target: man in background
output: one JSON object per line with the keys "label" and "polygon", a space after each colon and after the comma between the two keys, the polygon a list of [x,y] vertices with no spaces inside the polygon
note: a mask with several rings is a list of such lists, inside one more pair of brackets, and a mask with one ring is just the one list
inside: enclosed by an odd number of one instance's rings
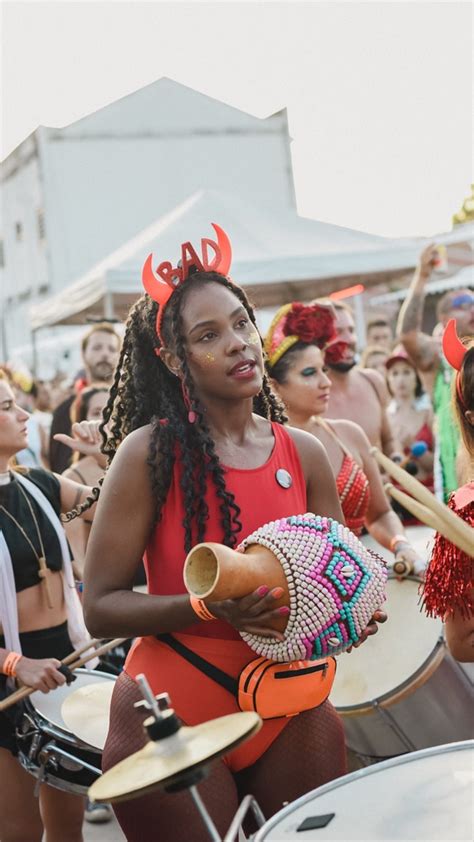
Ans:
{"label": "man in background", "polygon": [[367,346],[376,346],[385,348],[389,351],[391,351],[393,344],[393,331],[389,322],[384,318],[380,316],[379,317],[375,317],[368,321],[366,330],[367,342]]}
{"label": "man in background", "polygon": [[[114,373],[119,357],[121,342],[120,337],[112,325],[107,322],[100,322],[93,325],[83,338],[81,345],[82,358],[86,376],[84,385],[94,382],[112,383]],[[71,452],[68,447],[54,440],[54,435],[58,433],[70,434],[71,424],[70,409],[76,395],[74,394],[59,405],[54,411],[51,425],[49,457],[51,471],[61,473],[70,465]]]}
{"label": "man in background", "polygon": [[336,363],[328,362],[329,374],[332,384],[327,414],[327,418],[351,420],[363,428],[372,445],[376,446],[390,457],[399,453],[399,448],[395,442],[386,410],[388,402],[388,393],[384,378],[377,370],[356,367],[357,361],[357,343],[354,318],[350,307],[341,301],[333,301],[336,314],[336,325],[337,339],[347,344],[343,359]]}
{"label": "man in background", "polygon": [[[423,332],[422,325],[427,282],[440,259],[435,245],[431,244],[423,250],[406,298],[401,308],[397,326],[397,334],[418,371],[425,389],[431,396],[435,418],[435,435],[437,448],[435,454],[435,489],[438,495],[447,498],[459,485],[456,469],[456,463],[459,446],[459,434],[451,410],[451,382],[454,371],[445,360],[437,337]],[[458,336],[462,337],[474,335],[474,291],[466,288],[447,291],[439,300],[437,306],[438,323],[444,328],[451,318],[455,319]]]}

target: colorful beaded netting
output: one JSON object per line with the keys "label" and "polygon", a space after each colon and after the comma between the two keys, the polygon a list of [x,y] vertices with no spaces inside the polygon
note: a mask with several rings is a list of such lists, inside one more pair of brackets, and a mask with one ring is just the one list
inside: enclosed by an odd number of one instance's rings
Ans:
{"label": "colorful beaded netting", "polygon": [[243,632],[242,637],[257,654],[275,661],[288,661],[306,659],[316,660],[325,656],[339,654],[359,641],[362,632],[367,626],[373,614],[384,603],[387,568],[383,559],[367,549],[350,530],[334,520],[309,513],[276,520],[262,526],[241,543],[242,550],[254,544],[259,544],[271,550],[280,562],[287,578],[290,600],[290,612],[283,642]]}

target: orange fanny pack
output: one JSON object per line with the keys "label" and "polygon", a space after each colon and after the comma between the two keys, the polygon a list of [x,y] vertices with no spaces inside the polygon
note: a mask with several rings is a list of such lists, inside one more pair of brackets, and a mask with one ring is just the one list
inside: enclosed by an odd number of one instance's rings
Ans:
{"label": "orange fanny pack", "polygon": [[249,662],[240,673],[238,680],[208,662],[169,634],[157,635],[160,641],[167,644],[194,666],[234,695],[242,711],[255,711],[264,719],[293,716],[305,710],[316,708],[326,701],[332,688],[336,671],[336,660],[332,656],[316,661],[300,661],[280,663],[260,657]]}
{"label": "orange fanny pack", "polygon": [[303,711],[317,707],[325,702],[332,688],[336,670],[336,660],[332,657],[316,661],[300,661],[280,663],[263,658],[252,660],[240,673],[238,685],[238,703],[242,711],[255,711],[264,719],[295,715]]}

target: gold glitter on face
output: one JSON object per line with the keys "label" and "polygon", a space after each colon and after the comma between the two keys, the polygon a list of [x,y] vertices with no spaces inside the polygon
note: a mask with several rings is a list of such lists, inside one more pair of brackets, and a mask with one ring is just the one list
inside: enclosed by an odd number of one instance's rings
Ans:
{"label": "gold glitter on face", "polygon": [[215,357],[212,353],[208,352],[205,354],[204,361],[205,363],[209,365],[213,364],[215,361]]}
{"label": "gold glitter on face", "polygon": [[260,345],[261,343],[260,337],[259,337],[258,333],[254,332],[253,333],[249,335],[248,340],[247,340],[249,345]]}

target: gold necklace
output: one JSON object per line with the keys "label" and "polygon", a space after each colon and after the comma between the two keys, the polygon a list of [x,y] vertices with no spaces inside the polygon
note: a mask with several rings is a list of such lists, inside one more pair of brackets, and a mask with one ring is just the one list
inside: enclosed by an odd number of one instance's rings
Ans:
{"label": "gold necklace", "polygon": [[39,569],[38,574],[44,586],[48,608],[54,608],[48,578],[50,571],[48,567],[47,568],[44,546],[38,522],[30,501],[26,493],[20,483],[16,483],[27,504],[34,522],[40,547],[41,555],[39,555],[31,540],[22,526],[16,519],[4,506],[0,504],[0,508],[17,527],[20,530],[36,557]]}

